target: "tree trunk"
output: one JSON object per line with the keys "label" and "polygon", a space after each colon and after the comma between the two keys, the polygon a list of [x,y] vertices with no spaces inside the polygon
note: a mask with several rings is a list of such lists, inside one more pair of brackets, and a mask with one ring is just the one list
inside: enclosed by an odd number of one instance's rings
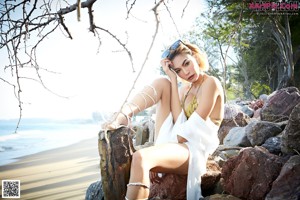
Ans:
{"label": "tree trunk", "polygon": [[105,131],[100,131],[99,136],[98,142],[98,146],[99,154],[101,159],[100,164],[100,168],[103,188],[104,198],[106,200],[120,200],[125,199],[126,192],[127,188],[127,184],[129,180],[130,174],[130,168],[132,157],[133,152],[135,151],[133,146],[131,129],[124,127],[105,133]]}
{"label": "tree trunk", "polygon": [[288,16],[284,16],[284,26],[281,24],[279,20],[275,18],[271,18],[271,21],[273,29],[272,33],[274,37],[273,39],[276,43],[277,44],[280,51],[280,58],[282,59],[284,70],[284,74],[281,78],[279,75],[279,84],[277,88],[278,89],[286,87],[293,86],[294,84],[294,71],[293,52],[291,39],[291,35]]}

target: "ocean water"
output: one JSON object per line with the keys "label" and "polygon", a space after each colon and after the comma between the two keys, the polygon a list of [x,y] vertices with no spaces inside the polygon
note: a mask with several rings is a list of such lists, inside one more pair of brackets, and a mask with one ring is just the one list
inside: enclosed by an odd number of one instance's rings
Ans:
{"label": "ocean water", "polygon": [[0,120],[0,166],[11,163],[18,160],[20,157],[37,153],[43,151],[53,149],[70,145],[93,137],[97,137],[100,127],[101,123],[97,123],[92,120],[72,120],[58,121],[46,119],[23,119],[16,134],[15,131],[17,120]]}

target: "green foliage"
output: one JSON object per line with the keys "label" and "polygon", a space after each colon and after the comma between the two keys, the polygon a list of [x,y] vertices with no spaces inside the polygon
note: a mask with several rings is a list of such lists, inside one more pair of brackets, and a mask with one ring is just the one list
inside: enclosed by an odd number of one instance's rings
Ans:
{"label": "green foliage", "polygon": [[[251,10],[247,1],[219,0],[206,0],[209,7],[209,11],[203,14],[195,21],[195,28],[187,34],[189,40],[195,42],[204,41],[202,45],[203,49],[207,52],[211,68],[210,73],[216,76],[223,82],[228,100],[238,98],[257,98],[260,94],[264,93],[268,94],[276,89],[281,77],[282,73],[286,73],[287,67],[284,58],[283,49],[290,47],[280,46],[274,32],[278,32],[282,31],[280,37],[284,37],[288,40],[289,35],[283,35],[287,32],[287,27],[283,16],[277,15],[259,15]],[[289,19],[294,50],[299,49],[300,39],[300,16],[290,16]],[[228,50],[231,48],[235,51],[235,58],[231,59],[231,55]]]}
{"label": "green foliage", "polygon": [[257,98],[262,94],[270,94],[272,90],[271,90],[270,86],[266,85],[267,84],[262,84],[257,81],[254,81],[251,87],[251,91],[254,97]]}
{"label": "green foliage", "polygon": [[227,88],[227,101],[238,99],[243,99],[243,91],[238,89],[239,88]]}

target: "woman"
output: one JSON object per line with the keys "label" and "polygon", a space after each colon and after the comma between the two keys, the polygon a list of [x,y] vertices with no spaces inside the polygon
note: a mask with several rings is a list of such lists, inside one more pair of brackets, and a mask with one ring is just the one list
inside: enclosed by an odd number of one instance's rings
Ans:
{"label": "woman", "polygon": [[[150,182],[159,181],[158,173],[165,173],[188,174],[187,195],[187,200],[195,200],[202,197],[200,185],[201,181],[201,177],[206,171],[206,164],[208,155],[214,152],[219,143],[217,132],[223,118],[224,102],[223,90],[219,80],[204,73],[208,68],[208,64],[207,57],[201,52],[197,46],[178,40],[165,51],[162,56],[161,64],[168,78],[161,78],[154,80],[152,84],[146,87],[132,99],[130,103],[126,104],[113,122],[105,125],[104,128],[109,129],[115,129],[123,125],[128,125],[131,116],[157,103],[155,130],[155,137],[156,141],[154,146],[142,149],[134,153],[132,159],[130,178],[127,190],[126,200],[147,199],[149,195]],[[178,89],[178,82],[177,77],[188,83]]]}

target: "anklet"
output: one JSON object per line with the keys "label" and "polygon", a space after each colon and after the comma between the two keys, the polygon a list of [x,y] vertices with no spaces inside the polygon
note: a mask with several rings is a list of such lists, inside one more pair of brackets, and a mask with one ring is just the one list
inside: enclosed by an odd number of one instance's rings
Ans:
{"label": "anklet", "polygon": [[133,183],[129,183],[128,182],[127,187],[130,186],[140,186],[144,187],[148,189],[149,189],[151,188],[147,185],[140,182],[137,182]]}

